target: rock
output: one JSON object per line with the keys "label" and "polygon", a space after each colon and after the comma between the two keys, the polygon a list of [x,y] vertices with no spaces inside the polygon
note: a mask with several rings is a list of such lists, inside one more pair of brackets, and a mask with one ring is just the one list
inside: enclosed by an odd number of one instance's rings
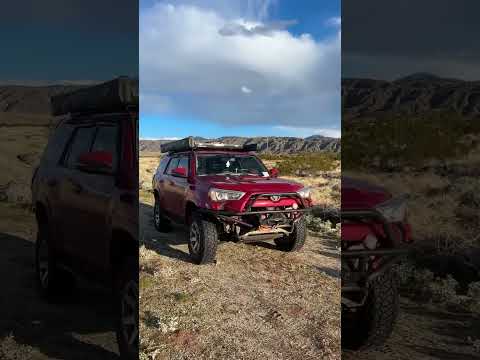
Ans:
{"label": "rock", "polygon": [[24,153],[26,154],[21,154],[17,155],[17,159],[26,164],[27,165],[32,166],[37,161],[38,157],[39,154],[35,153]]}

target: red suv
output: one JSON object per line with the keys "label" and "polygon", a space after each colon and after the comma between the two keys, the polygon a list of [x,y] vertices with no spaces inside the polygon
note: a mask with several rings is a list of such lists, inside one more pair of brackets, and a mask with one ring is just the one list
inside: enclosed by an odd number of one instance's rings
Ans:
{"label": "red suv", "polygon": [[43,295],[50,299],[59,295],[72,285],[74,272],[112,286],[115,290],[118,318],[117,337],[122,358],[133,359],[138,357],[138,159],[137,155],[138,99],[138,81],[120,78],[110,82],[52,98],[52,108],[59,121],[51,136],[32,180],[32,198],[38,226],[35,261],[38,285]]}
{"label": "red suv", "polygon": [[187,225],[189,229],[189,251],[193,261],[199,264],[209,263],[215,260],[217,245],[220,238],[246,242],[274,240],[278,247],[287,251],[295,251],[301,249],[304,244],[307,233],[304,215],[312,206],[310,189],[298,183],[278,178],[278,169],[268,170],[259,158],[252,152],[256,150],[256,145],[239,146],[214,143],[198,143],[190,137],[185,139],[162,145],[162,152],[168,152],[162,159],[153,179],[152,186],[155,198],[154,215],[154,224],[159,231],[168,230],[170,221]]}
{"label": "red suv", "polygon": [[407,245],[412,242],[411,231],[407,218],[407,196],[394,197],[383,188],[361,181],[348,178],[342,178],[341,238],[342,254],[341,270],[342,284],[342,346],[351,349],[361,349],[382,344],[390,336],[398,313],[399,299],[396,274],[391,267],[407,253]]}

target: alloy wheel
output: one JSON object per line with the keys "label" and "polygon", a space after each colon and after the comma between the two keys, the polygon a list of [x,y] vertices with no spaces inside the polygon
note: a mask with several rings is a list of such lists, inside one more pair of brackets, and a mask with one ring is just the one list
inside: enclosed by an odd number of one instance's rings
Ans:
{"label": "alloy wheel", "polygon": [[198,254],[200,250],[200,232],[198,224],[194,221],[191,226],[190,232],[190,236],[189,238],[192,250],[195,254]]}

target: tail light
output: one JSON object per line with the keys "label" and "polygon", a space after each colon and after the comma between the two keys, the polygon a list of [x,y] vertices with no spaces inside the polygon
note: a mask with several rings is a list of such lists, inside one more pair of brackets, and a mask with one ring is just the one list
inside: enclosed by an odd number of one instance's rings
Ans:
{"label": "tail light", "polygon": [[132,189],[136,188],[138,185],[138,177],[136,144],[136,128],[137,124],[135,115],[134,115],[123,120],[121,144],[121,157],[119,177],[119,186],[123,188]]}

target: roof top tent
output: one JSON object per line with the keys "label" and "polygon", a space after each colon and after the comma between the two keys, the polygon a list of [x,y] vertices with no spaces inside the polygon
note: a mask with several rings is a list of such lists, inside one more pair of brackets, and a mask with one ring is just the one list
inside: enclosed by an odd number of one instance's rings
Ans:
{"label": "roof top tent", "polygon": [[55,116],[91,113],[111,113],[129,111],[138,112],[139,94],[138,79],[134,79],[126,77],[120,77],[113,80],[93,86],[87,87],[68,93],[55,96],[51,98],[51,113]]}
{"label": "roof top tent", "polygon": [[217,150],[240,151],[257,151],[257,144],[248,144],[244,145],[217,143],[219,142],[197,142],[192,136],[179,140],[170,142],[165,144],[161,144],[160,149],[162,153],[172,153],[185,151],[192,150]]}

